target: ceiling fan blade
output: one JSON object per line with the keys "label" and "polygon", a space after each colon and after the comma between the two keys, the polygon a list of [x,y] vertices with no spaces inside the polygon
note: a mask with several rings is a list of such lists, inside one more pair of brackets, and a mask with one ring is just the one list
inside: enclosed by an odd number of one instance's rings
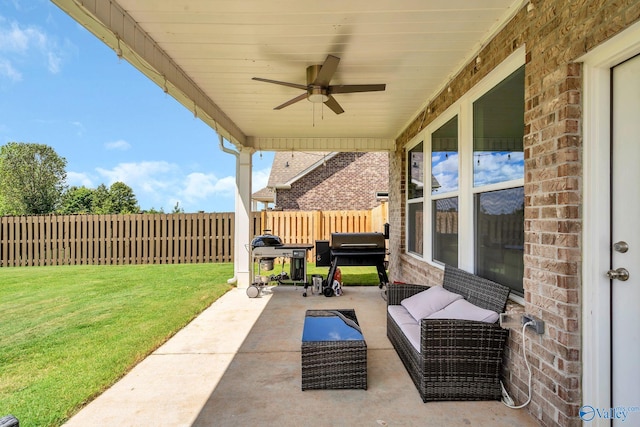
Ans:
{"label": "ceiling fan blade", "polygon": [[257,77],[253,77],[252,80],[254,80],[264,82],[281,85],[294,88],[305,90],[307,90],[307,86],[305,85],[293,83],[279,81],[261,78]]}
{"label": "ceiling fan blade", "polygon": [[328,55],[316,77],[313,83],[314,85],[323,86],[328,86],[335,72],[340,61],[340,58],[332,55]]}
{"label": "ceiling fan blade", "polygon": [[330,86],[328,89],[329,92],[333,94],[344,93],[371,92],[378,91],[384,91],[386,88],[386,84],[365,84],[361,85],[340,85]]}
{"label": "ceiling fan blade", "polygon": [[297,102],[307,98],[308,94],[306,92],[302,94],[278,106],[273,109],[275,110],[279,110]]}
{"label": "ceiling fan blade", "polygon": [[328,100],[323,103],[328,106],[335,114],[340,114],[344,112],[344,111],[337,101],[331,96],[329,96]]}

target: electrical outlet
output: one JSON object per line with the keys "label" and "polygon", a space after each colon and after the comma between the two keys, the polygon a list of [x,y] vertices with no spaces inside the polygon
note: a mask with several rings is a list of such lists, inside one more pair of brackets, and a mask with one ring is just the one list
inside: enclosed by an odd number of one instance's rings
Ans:
{"label": "electrical outlet", "polygon": [[544,321],[533,316],[534,315],[527,314],[523,314],[522,319],[522,323],[523,325],[530,322],[531,323],[528,327],[533,330],[538,334],[544,334]]}
{"label": "electrical outlet", "polygon": [[500,326],[505,329],[521,329],[522,327],[521,318],[521,314],[511,313],[500,313],[499,322]]}

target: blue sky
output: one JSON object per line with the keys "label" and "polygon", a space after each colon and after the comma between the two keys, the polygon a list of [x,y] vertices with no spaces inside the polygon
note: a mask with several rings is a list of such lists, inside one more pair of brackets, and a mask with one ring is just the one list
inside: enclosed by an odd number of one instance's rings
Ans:
{"label": "blue sky", "polygon": [[[218,138],[215,132],[124,60],[120,60],[114,52],[47,0],[0,0],[0,146],[10,142],[31,142],[49,145],[67,161],[67,184],[94,188],[103,183],[108,186],[115,181],[121,181],[132,187],[142,209],[162,208],[169,213],[177,201],[186,212],[221,212],[234,211],[235,159],[218,148]],[[253,192],[266,185],[274,153],[262,153],[253,155]]]}

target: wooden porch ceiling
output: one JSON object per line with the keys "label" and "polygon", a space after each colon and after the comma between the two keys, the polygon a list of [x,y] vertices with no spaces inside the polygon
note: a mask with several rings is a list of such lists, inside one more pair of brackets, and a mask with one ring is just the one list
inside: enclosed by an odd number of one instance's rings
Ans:
{"label": "wooden porch ceiling", "polygon": [[[326,0],[319,2],[288,0],[51,0],[132,64],[239,149],[327,151],[393,151],[396,137],[424,107],[527,1],[521,0]],[[378,92],[334,95],[346,112],[338,116],[325,106],[303,100],[281,110],[273,108],[302,93],[300,89],[254,81],[252,76],[306,85],[306,66],[323,63],[329,53],[342,59],[330,84],[386,84],[386,91]]]}

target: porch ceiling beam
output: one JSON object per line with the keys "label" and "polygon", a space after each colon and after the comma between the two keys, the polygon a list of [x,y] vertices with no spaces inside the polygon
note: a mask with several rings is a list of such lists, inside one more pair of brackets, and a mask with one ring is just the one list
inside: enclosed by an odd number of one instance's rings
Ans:
{"label": "porch ceiling beam", "polygon": [[395,151],[395,140],[382,138],[342,138],[338,137],[318,138],[298,138],[276,137],[253,137],[249,136],[247,139],[247,145],[257,151],[317,151],[356,152]]}
{"label": "porch ceiling beam", "polygon": [[51,0],[59,7],[115,51],[117,55],[125,59],[174,98],[226,139],[236,145],[245,146],[247,137],[240,129],[188,76],[157,44],[151,37],[138,26],[131,16],[112,0]]}

